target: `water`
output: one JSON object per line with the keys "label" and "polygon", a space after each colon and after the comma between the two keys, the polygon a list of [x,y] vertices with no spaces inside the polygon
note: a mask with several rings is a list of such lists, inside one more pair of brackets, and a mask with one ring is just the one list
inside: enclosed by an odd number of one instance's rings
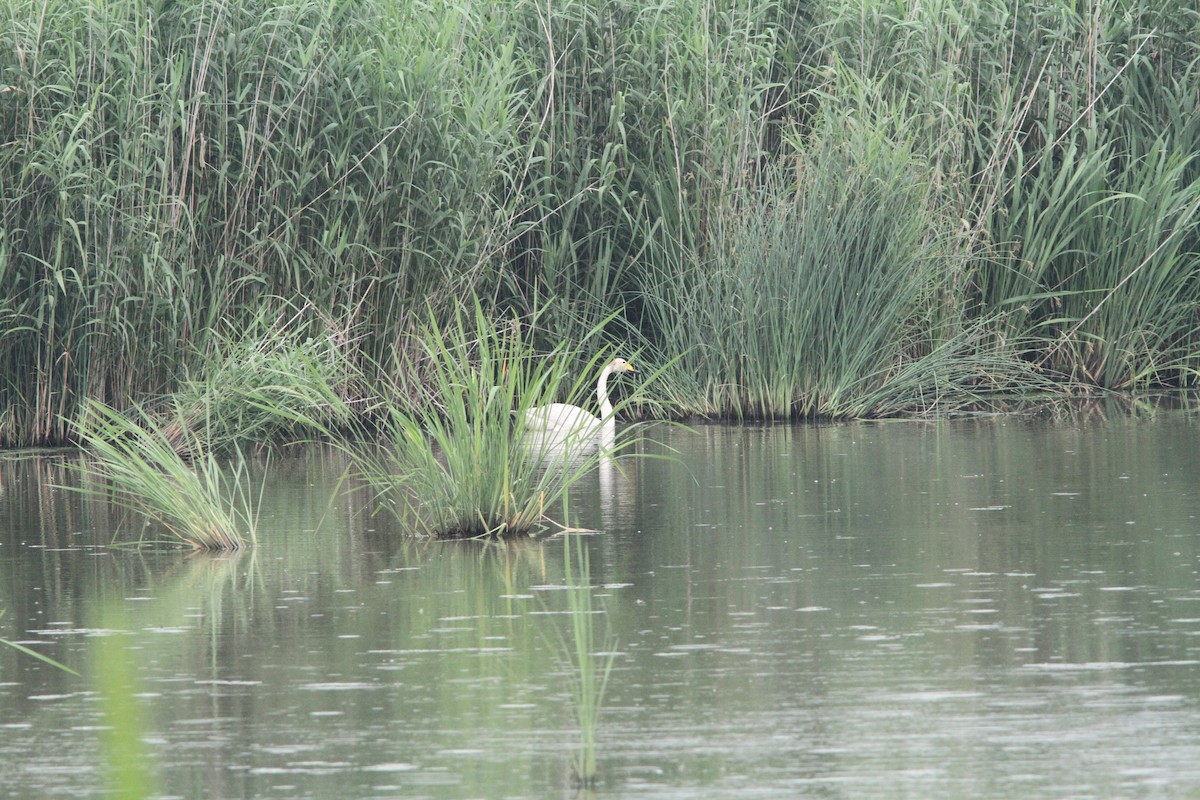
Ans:
{"label": "water", "polygon": [[[617,653],[598,731],[599,798],[1200,797],[1200,427],[1184,413],[1161,413],[1150,419],[1000,419],[931,423],[654,429],[646,450],[675,449],[678,461],[646,460],[592,476],[575,492],[564,523],[603,531],[580,538],[591,557],[596,642],[611,628]],[[71,480],[55,457],[0,460],[0,634],[76,668],[79,678],[0,647],[0,797],[102,797],[112,765],[148,766],[162,797],[544,798],[577,796],[570,767],[578,738],[562,636],[569,624],[562,537],[500,545],[413,542],[387,517],[364,514],[361,498],[329,500],[341,468],[336,457],[317,450],[274,462],[256,550],[228,557],[108,549],[115,528],[128,540],[140,523],[98,503],[50,487]]]}

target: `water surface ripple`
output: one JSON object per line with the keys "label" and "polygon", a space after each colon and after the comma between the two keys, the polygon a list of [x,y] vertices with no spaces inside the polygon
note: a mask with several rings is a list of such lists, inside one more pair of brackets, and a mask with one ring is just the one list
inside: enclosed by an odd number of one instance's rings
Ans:
{"label": "water surface ripple", "polygon": [[[1000,419],[814,426],[711,426],[652,429],[644,448],[677,456],[606,467],[580,484],[558,521],[600,531],[580,538],[590,555],[596,647],[612,631],[613,669],[598,732],[599,798],[1177,797],[1200,793],[1200,527],[1200,430],[1181,411],[1143,419]],[[500,544],[414,542],[386,515],[370,515],[364,494],[333,497],[344,466],[333,453],[316,449],[272,462],[257,549],[228,557],[110,548],[108,542],[138,536],[142,523],[101,503],[53,488],[72,479],[59,456],[0,460],[0,634],[80,671],[71,676],[9,648],[0,648],[0,797],[101,797],[114,759],[113,730],[132,738],[162,797],[574,798],[570,757],[579,740],[570,690],[574,668],[564,649],[571,620],[561,537]]]}

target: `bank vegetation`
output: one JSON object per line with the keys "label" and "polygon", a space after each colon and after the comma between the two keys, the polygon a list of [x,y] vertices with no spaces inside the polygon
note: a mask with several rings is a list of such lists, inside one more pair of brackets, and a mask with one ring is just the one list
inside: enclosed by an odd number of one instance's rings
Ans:
{"label": "bank vegetation", "polygon": [[478,301],[490,323],[526,325],[522,338],[540,353],[577,354],[576,382],[605,346],[659,372],[652,398],[635,407],[656,415],[827,418],[946,413],[1014,396],[1195,387],[1200,375],[1200,213],[1200,11],[1180,0],[857,0],[431,0],[38,0],[5,0],[0,28],[0,447],[67,441],[95,403],[117,410],[171,405],[170,423],[213,417],[212,406],[282,385],[256,362],[356,375],[355,381],[330,381],[338,400],[297,393],[222,413],[236,439],[259,407],[291,400],[370,409],[401,386],[430,403],[404,371],[427,351],[430,325],[450,325]]}

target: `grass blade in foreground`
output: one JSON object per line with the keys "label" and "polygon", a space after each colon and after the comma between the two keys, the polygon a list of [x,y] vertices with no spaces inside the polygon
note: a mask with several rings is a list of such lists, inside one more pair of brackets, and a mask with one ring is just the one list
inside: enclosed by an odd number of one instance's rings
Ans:
{"label": "grass blade in foreground", "polygon": [[[124,636],[100,636],[95,638],[92,648],[92,680],[103,722],[100,737],[103,748],[107,796],[116,800],[141,800],[159,795],[152,754],[146,740],[150,721],[140,693],[139,669],[131,650],[123,643]],[[131,627],[123,612],[114,605],[107,603],[97,616],[101,627],[113,630],[127,631]]]}
{"label": "grass blade in foreground", "polygon": [[610,629],[606,634],[601,653],[594,652],[595,640],[594,623],[596,612],[593,608],[590,563],[587,549],[578,544],[572,544],[573,536],[564,536],[564,556],[567,586],[568,609],[571,620],[571,641],[562,645],[571,666],[571,693],[580,730],[579,750],[575,756],[574,770],[577,783],[582,786],[594,786],[597,774],[596,753],[596,736],[601,708],[615,657],[615,638]]}
{"label": "grass blade in foreground", "polygon": [[[79,673],[67,666],[49,657],[16,642],[11,641],[0,637],[0,645],[6,645],[24,654],[39,660],[51,666],[78,677]],[[5,612],[0,609],[0,617],[3,617]]]}
{"label": "grass blade in foreground", "polygon": [[162,425],[140,409],[135,409],[138,420],[100,403],[89,402],[76,426],[76,434],[92,455],[79,468],[84,478],[99,479],[99,486],[84,485],[78,491],[109,499],[162,525],[178,539],[196,549],[235,550],[255,541],[258,502],[249,480],[248,466],[238,451],[229,475],[225,466],[198,441],[186,450],[195,454],[189,461],[179,454]]}

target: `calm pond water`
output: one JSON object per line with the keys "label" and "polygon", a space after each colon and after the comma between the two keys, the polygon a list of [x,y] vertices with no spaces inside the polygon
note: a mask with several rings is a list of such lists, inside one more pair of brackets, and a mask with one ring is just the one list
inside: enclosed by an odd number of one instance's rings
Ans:
{"label": "calm pond water", "polygon": [[[597,642],[611,629],[616,654],[598,732],[599,798],[1200,797],[1200,427],[1193,415],[1172,411],[1146,419],[1000,419],[817,426],[654,428],[647,449],[675,448],[679,461],[644,461],[590,477],[572,498],[569,521],[602,532],[576,538],[590,553]],[[0,789],[5,797],[102,797],[108,766],[125,756],[152,767],[158,795],[184,798],[574,798],[570,763],[579,738],[561,636],[569,626],[562,536],[507,544],[413,542],[387,517],[364,514],[359,497],[332,499],[342,464],[327,452],[312,450],[272,462],[257,549],[230,558],[107,548],[138,533],[138,523],[96,502],[51,487],[71,480],[58,457],[0,459],[0,633],[78,670],[74,677],[6,647],[0,648]]]}

